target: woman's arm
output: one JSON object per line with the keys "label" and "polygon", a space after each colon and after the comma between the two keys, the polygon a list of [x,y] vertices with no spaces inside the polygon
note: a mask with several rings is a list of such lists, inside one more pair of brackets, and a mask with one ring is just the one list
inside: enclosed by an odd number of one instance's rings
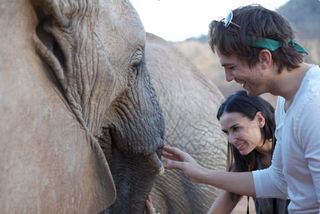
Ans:
{"label": "woman's arm", "polygon": [[185,175],[192,181],[197,183],[201,183],[211,185],[225,190],[231,192],[241,195],[246,195],[255,197],[255,192],[252,174],[251,172],[224,172],[212,170],[203,167],[198,164],[188,153],[184,152],[177,148],[169,146],[165,146],[162,153],[165,158],[169,159],[164,167],[167,169],[174,169],[179,170]]}
{"label": "woman's arm", "polygon": [[208,212],[208,214],[227,214],[231,213],[234,208],[237,204],[241,198],[242,196],[230,193],[230,192],[223,191],[215,200]]}

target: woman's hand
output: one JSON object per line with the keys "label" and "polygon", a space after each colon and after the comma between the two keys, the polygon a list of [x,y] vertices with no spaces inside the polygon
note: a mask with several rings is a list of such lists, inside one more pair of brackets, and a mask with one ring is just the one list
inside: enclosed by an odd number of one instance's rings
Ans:
{"label": "woman's hand", "polygon": [[149,214],[154,214],[156,213],[155,211],[155,207],[154,209],[152,199],[150,193],[147,197],[146,202],[145,200],[146,208],[146,213]]}
{"label": "woman's hand", "polygon": [[179,149],[175,147],[165,145],[162,152],[163,157],[167,158],[168,160],[164,167],[167,169],[174,169],[179,170],[192,181],[197,183],[201,182],[202,178],[205,174],[207,170],[207,169],[199,165],[188,153],[184,152]]}

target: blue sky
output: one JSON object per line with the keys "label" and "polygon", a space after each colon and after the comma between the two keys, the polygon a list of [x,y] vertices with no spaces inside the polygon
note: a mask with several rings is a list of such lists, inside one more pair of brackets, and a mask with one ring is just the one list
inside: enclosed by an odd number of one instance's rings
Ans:
{"label": "blue sky", "polygon": [[143,23],[146,31],[153,33],[167,40],[174,41],[181,41],[187,38],[203,34],[207,34],[208,30],[208,26],[212,19],[220,19],[226,15],[230,9],[249,4],[256,3],[261,5],[269,9],[274,10],[289,1],[287,0],[225,0],[221,1],[207,0],[130,0],[133,5],[138,12]]}

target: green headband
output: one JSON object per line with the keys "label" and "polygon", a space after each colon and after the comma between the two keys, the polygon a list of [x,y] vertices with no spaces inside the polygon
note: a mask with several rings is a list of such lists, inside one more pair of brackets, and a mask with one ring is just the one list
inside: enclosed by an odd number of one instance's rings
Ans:
{"label": "green headband", "polygon": [[[246,42],[249,46],[257,48],[263,48],[267,49],[271,51],[275,51],[276,50],[282,46],[282,43],[276,40],[266,38],[260,39],[254,42],[252,38],[248,37]],[[303,53],[308,54],[307,50],[304,47],[290,39],[288,42],[291,46],[300,53]]]}

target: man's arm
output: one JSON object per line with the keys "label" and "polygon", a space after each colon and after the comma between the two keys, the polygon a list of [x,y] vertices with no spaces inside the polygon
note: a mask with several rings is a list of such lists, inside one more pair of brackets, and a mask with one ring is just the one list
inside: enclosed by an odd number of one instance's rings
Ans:
{"label": "man's arm", "polygon": [[165,146],[162,153],[165,158],[169,159],[164,167],[167,169],[174,169],[179,170],[185,175],[192,181],[197,183],[201,183],[211,185],[225,190],[231,192],[241,195],[246,195],[255,197],[255,192],[253,180],[251,172],[225,172],[213,170],[208,169],[201,166],[187,153],[182,151],[178,148],[169,146]]}

